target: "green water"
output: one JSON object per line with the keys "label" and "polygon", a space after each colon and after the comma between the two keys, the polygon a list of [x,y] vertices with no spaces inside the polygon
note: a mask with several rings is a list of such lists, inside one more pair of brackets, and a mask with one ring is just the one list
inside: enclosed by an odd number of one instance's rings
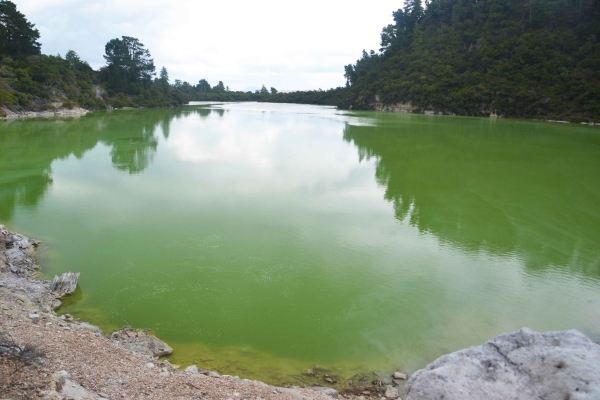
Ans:
{"label": "green water", "polygon": [[261,104],[232,104],[160,110],[128,110],[96,113],[75,120],[36,120],[5,122],[0,125],[0,224],[45,242],[39,251],[44,277],[70,270],[81,271],[80,289],[61,310],[110,330],[126,325],[150,328],[176,349],[170,361],[184,366],[193,363],[225,373],[275,382],[303,383],[301,371],[319,364],[345,380],[358,372],[387,371],[400,367],[410,373],[445,353],[481,343],[501,333],[527,327],[538,330],[580,329],[595,340],[600,339],[600,128],[524,121],[363,112],[349,113],[323,107]]}

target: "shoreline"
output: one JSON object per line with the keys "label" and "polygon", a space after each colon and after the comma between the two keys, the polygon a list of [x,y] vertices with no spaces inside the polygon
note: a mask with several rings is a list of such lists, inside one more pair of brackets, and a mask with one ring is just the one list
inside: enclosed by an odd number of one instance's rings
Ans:
{"label": "shoreline", "polygon": [[[320,386],[301,387],[295,386],[277,387],[259,381],[224,375],[192,365],[182,370],[159,358],[173,352],[170,346],[153,335],[151,330],[126,327],[105,335],[100,328],[66,314],[59,316],[56,312],[62,305],[61,298],[75,292],[79,273],[65,273],[52,281],[35,279],[41,268],[36,264],[35,254],[40,242],[12,232],[0,224],[0,393],[16,398],[70,399],[157,398],[197,398],[222,399],[249,398],[274,399],[306,399],[325,400],[338,397],[352,399],[382,398],[387,389],[383,382],[377,382],[372,386],[348,387],[339,391],[330,387]],[[39,354],[32,359],[4,351],[2,345],[8,343],[22,349],[31,349]],[[397,386],[402,395],[407,376],[403,375]],[[308,373],[319,374],[320,371],[309,370]]]}
{"label": "shoreline", "polygon": [[5,106],[1,108],[4,115],[0,119],[5,120],[9,120],[33,118],[50,118],[73,117],[79,117],[87,114],[93,112],[93,111],[77,107],[71,109],[67,108],[59,108],[51,110],[37,111],[12,111]]}
{"label": "shoreline", "polygon": [[[1,111],[4,115],[0,117],[0,120],[11,121],[11,120],[35,118],[77,118],[96,111],[78,107],[71,108],[58,108],[53,110],[37,111],[12,111],[5,106],[1,106]],[[454,116],[480,118],[498,118],[505,119],[503,115],[498,115],[492,112],[487,116],[483,115],[479,116],[465,115],[450,113],[429,109],[420,109],[414,106],[410,103],[405,103],[391,104],[375,103],[372,109],[346,109],[335,106],[337,110],[350,111],[367,111],[430,115]],[[564,120],[525,118],[508,118],[518,120],[566,124],[600,126],[600,122],[572,122]],[[123,110],[144,109],[147,107],[132,107],[112,108],[106,110]],[[272,103],[275,104],[294,104],[323,106],[318,104],[300,103]],[[182,104],[179,106],[187,106],[196,101],[191,101],[187,104]],[[232,101],[227,103],[244,103]],[[269,103],[259,101],[256,103]],[[154,107],[157,108],[165,108],[163,107]]]}
{"label": "shoreline", "polygon": [[[432,398],[454,400],[463,399],[465,395],[475,400],[562,398],[595,399],[600,395],[600,346],[576,330],[539,333],[527,328],[501,335],[481,345],[444,355],[409,377],[398,370],[392,374],[392,379],[374,380],[371,386],[353,386],[349,380],[347,388],[339,390],[322,386],[296,386],[276,387],[259,381],[224,375],[192,365],[182,370],[159,357],[170,354],[172,349],[146,329],[123,328],[105,335],[100,328],[66,314],[59,316],[55,312],[61,305],[60,299],[76,290],[79,273],[67,272],[51,281],[34,279],[40,268],[35,262],[35,250],[42,243],[9,231],[0,224],[0,394],[2,398],[19,399],[39,398],[49,400],[156,399],[216,399],[220,400],[251,399],[329,400],[335,398],[358,400],[377,399],[422,400]],[[325,372],[315,368],[305,372],[311,375]]]}

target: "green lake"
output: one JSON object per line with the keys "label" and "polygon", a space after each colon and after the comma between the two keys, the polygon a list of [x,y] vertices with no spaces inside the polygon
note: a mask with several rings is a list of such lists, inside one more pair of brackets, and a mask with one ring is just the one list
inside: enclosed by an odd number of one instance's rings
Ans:
{"label": "green lake", "polygon": [[343,380],[364,372],[402,370],[411,373],[443,354],[482,343],[501,333],[526,327],[542,331],[575,328],[600,341],[600,129],[588,126],[513,120],[366,112],[347,112],[328,107],[239,103],[235,104],[198,104],[172,109],[123,110],[93,113],[77,119],[0,122],[0,221],[10,229],[43,241],[38,253],[44,279],[65,271],[81,271],[80,287],[61,310],[110,331],[126,325],[149,328],[175,349],[169,361],[182,366],[193,364],[223,373],[275,383],[305,383],[302,371],[320,365]]}

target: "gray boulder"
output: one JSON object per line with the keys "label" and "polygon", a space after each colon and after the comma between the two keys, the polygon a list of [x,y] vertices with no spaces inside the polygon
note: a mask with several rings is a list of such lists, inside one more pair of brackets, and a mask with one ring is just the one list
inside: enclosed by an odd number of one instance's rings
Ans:
{"label": "gray boulder", "polygon": [[195,365],[191,365],[187,367],[186,367],[184,371],[190,373],[194,374],[198,374],[199,372],[199,370],[197,366]]}
{"label": "gray boulder", "polygon": [[80,274],[81,273],[67,272],[59,276],[55,276],[51,283],[50,290],[53,292],[57,293],[57,295],[61,297],[75,292]]}
{"label": "gray boulder", "polygon": [[159,357],[170,354],[174,351],[169,345],[152,335],[148,329],[142,329],[124,328],[114,332],[107,337],[112,340],[118,343],[120,347],[124,348],[150,356]]}
{"label": "gray boulder", "polygon": [[79,322],[74,325],[74,326],[78,328],[83,329],[96,333],[102,334],[102,330],[98,326],[92,325],[86,322]]}
{"label": "gray boulder", "polygon": [[435,399],[454,400],[517,400],[565,400],[585,400],[600,399],[600,345],[594,343],[577,330],[540,333],[525,328],[521,330],[500,336],[480,346],[463,350],[443,356],[411,376],[406,386],[407,400]]}

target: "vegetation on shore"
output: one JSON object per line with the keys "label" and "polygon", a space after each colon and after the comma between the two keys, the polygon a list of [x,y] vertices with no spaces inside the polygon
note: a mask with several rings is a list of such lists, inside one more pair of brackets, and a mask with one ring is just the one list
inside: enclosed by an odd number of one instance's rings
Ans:
{"label": "vegetation on shore", "polygon": [[195,85],[177,80],[170,84],[168,71],[163,67],[158,75],[149,51],[138,39],[126,36],[110,40],[105,47],[107,65],[95,71],[71,49],[64,57],[40,54],[39,31],[9,0],[0,0],[0,104],[13,110],[48,110],[58,106],[94,109],[109,107],[159,107],[184,104],[190,101],[259,101],[329,105],[350,109],[383,109],[387,106],[403,104],[405,109],[463,115],[485,116],[494,115],[510,117],[600,122],[600,3],[596,0],[426,0],[408,0],[403,8],[393,12],[394,23],[382,28],[380,51],[364,51],[356,63],[345,66],[346,87],[321,90],[282,93],[264,86],[255,92],[231,91],[221,80],[213,87],[203,78]]}
{"label": "vegetation on shore", "polygon": [[568,120],[575,121],[600,121],[600,1],[589,0],[432,0],[423,7],[420,0],[408,0],[404,8],[393,13],[394,23],[383,28],[380,53],[363,51],[363,55],[356,64],[344,67],[349,87],[338,105],[362,109],[373,109],[376,103],[388,104],[409,103],[418,109],[463,115],[486,115],[495,114],[508,117]]}

